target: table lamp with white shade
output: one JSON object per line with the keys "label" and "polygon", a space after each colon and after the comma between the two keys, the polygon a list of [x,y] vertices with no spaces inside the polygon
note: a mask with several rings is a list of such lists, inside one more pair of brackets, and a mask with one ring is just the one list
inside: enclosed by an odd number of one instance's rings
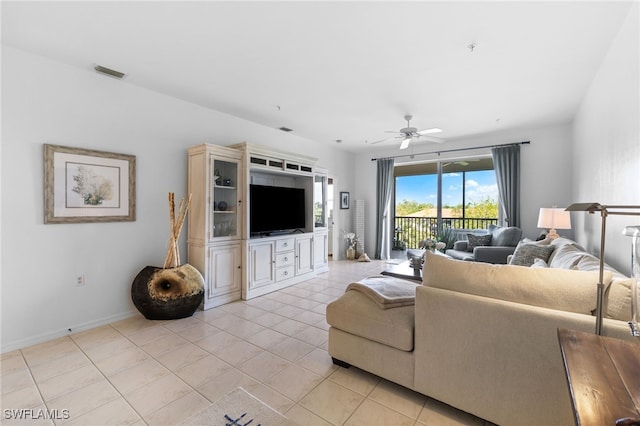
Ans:
{"label": "table lamp with white shade", "polygon": [[571,229],[571,220],[569,212],[562,208],[551,207],[553,208],[540,208],[537,226],[538,228],[549,229],[548,238],[554,239],[559,237],[555,229]]}

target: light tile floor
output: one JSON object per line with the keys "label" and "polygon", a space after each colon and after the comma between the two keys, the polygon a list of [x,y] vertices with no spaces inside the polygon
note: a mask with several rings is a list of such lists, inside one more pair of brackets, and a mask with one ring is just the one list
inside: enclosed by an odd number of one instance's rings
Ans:
{"label": "light tile floor", "polygon": [[[302,426],[325,425],[485,425],[484,421],[356,368],[346,369],[333,365],[327,351],[328,325],[325,320],[326,304],[341,295],[349,282],[380,272],[386,266],[384,261],[367,262],[331,261],[329,272],[297,285],[248,301],[239,301],[205,311],[197,311],[193,317],[171,321],[150,321],[139,316],[1,355],[2,425],[50,424],[81,425],[168,425],[178,423],[240,386]],[[15,420],[11,418],[14,409],[34,409],[28,415],[37,416],[47,411],[58,419]]]}

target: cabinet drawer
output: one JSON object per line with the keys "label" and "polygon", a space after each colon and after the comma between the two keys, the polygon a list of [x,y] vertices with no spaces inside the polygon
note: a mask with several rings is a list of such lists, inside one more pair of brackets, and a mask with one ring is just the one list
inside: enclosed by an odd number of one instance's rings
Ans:
{"label": "cabinet drawer", "polygon": [[281,253],[276,255],[276,268],[284,267],[285,266],[294,265],[294,258],[295,256],[293,251],[289,251],[291,252]]}
{"label": "cabinet drawer", "polygon": [[293,265],[285,267],[276,269],[276,281],[279,281],[294,277],[294,267]]}
{"label": "cabinet drawer", "polygon": [[288,239],[276,240],[275,243],[275,251],[278,252],[282,252],[292,250],[294,249],[294,238],[286,238]]}

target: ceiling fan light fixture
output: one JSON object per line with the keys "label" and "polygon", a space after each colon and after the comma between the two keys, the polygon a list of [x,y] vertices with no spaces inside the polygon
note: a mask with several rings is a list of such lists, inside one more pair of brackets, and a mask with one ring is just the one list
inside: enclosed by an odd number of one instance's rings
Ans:
{"label": "ceiling fan light fixture", "polygon": [[384,133],[396,133],[397,136],[372,142],[369,144],[375,144],[388,141],[395,141],[400,140],[402,141],[400,149],[406,149],[414,138],[429,142],[442,143],[446,141],[443,139],[431,136],[426,136],[430,134],[442,132],[443,130],[439,128],[434,128],[419,130],[415,127],[411,126],[410,120],[413,118],[410,114],[403,116],[407,122],[407,126],[397,131],[387,131]]}

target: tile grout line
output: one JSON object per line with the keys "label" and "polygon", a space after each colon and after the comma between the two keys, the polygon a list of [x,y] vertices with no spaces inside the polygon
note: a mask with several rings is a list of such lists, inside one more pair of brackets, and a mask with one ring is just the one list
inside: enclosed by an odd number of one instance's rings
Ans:
{"label": "tile grout line", "polygon": [[[29,373],[29,375],[37,391],[39,396],[42,403],[45,407],[45,409],[50,410],[49,406],[45,400],[43,395],[33,374],[31,366],[27,360],[22,349],[19,350],[23,361],[25,364]],[[49,419],[51,423],[51,424],[55,424],[54,420]]]}
{"label": "tile grout line", "polygon": [[[122,335],[136,347],[142,351],[148,356],[168,371],[172,375],[174,376],[193,391],[209,402],[209,406],[213,404],[216,401],[210,401],[207,397],[181,378],[177,373],[168,367],[158,359],[128,337],[117,330]],[[166,327],[160,322],[154,321],[155,324],[183,339],[190,343],[195,344],[182,337],[172,330]],[[146,424],[148,424],[144,417],[133,407],[132,407],[137,414],[139,415],[141,420]],[[156,381],[160,379],[157,379],[149,383],[141,385],[130,390],[133,391]],[[146,417],[151,416],[165,407],[166,405],[150,413]],[[131,405],[124,395],[118,391],[127,404],[131,406]],[[187,395],[185,394],[171,401],[167,405],[172,403]],[[161,339],[162,336],[152,340],[148,343]],[[213,356],[216,356],[205,349],[201,348],[206,352]],[[222,360],[221,361],[226,363],[226,361]]]}
{"label": "tile grout line", "polygon": [[[109,383],[122,399],[133,411],[140,418],[135,422],[129,424],[133,424],[138,421],[142,421],[147,424],[143,417],[122,393],[100,368],[94,361],[74,339],[72,338],[73,334],[69,336],[69,337],[83,354],[84,354],[91,363],[100,373],[105,380]],[[121,331],[109,324],[109,327],[122,336],[138,347],[139,346],[132,342]],[[101,407],[113,401],[111,400],[99,406]],[[84,415],[90,413],[90,412],[82,414]]]}

